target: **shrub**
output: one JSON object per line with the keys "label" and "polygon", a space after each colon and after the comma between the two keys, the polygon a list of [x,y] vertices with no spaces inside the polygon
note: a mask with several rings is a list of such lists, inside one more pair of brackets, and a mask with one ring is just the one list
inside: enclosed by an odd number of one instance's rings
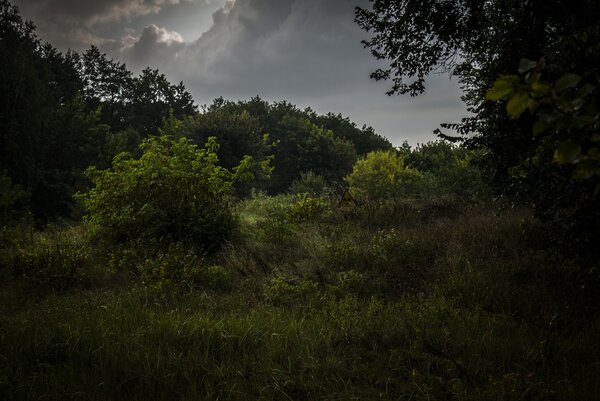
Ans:
{"label": "shrub", "polygon": [[398,233],[394,228],[389,230],[383,230],[374,236],[369,247],[369,251],[373,262],[414,267],[426,267],[432,263],[436,253],[436,249],[432,244],[425,240],[417,238],[405,238]]}
{"label": "shrub", "polygon": [[226,290],[231,288],[232,282],[232,277],[231,272],[224,267],[220,265],[213,265],[206,268],[204,272],[204,279],[206,286],[212,289],[219,290]]}
{"label": "shrub", "polygon": [[296,283],[278,277],[272,279],[269,283],[265,284],[263,288],[263,294],[267,300],[276,305],[292,305],[301,302],[309,301],[317,292],[317,284],[314,282],[306,280],[302,280]]}
{"label": "shrub", "polygon": [[366,270],[370,262],[370,256],[364,240],[360,240],[353,236],[345,236],[339,233],[336,233],[337,238],[327,244],[324,257],[326,265],[339,270]]}
{"label": "shrub", "polygon": [[292,182],[289,192],[292,194],[302,194],[306,193],[314,197],[321,196],[328,196],[331,194],[331,190],[327,184],[326,179],[321,175],[316,174],[311,171],[300,173],[300,177]]}
{"label": "shrub", "polygon": [[0,253],[0,266],[7,267],[12,274],[25,278],[32,283],[46,289],[59,290],[64,290],[83,280],[90,261],[90,251],[82,238],[77,235],[74,230],[67,230],[63,232],[55,231],[49,231],[45,234],[35,233],[25,236],[21,235],[14,230],[10,231],[4,229],[0,236],[5,241]]}
{"label": "shrub", "polygon": [[[194,287],[203,281],[203,258],[179,242],[170,244],[167,251],[160,251],[155,257],[146,259],[143,263],[139,265],[143,279],[151,284],[157,284],[165,285],[175,283],[183,283],[190,287]],[[123,259],[127,257],[124,255],[120,255]]]}
{"label": "shrub", "polygon": [[321,198],[313,197],[308,194],[303,194],[298,196],[298,199],[289,207],[288,214],[291,219],[300,221],[313,219],[319,216],[325,210],[326,206],[326,202]]}
{"label": "shrub", "polygon": [[405,238],[399,234],[395,229],[384,230],[375,235],[369,247],[370,260],[375,271],[385,279],[387,285],[397,288],[400,287],[407,289],[413,288],[421,282],[426,274],[430,271],[435,260],[436,252],[436,246],[427,240],[416,238]]}
{"label": "shrub", "polygon": [[477,200],[486,196],[488,189],[483,179],[481,170],[476,167],[477,159],[481,157],[482,151],[468,149],[443,141],[437,141],[419,145],[415,149],[403,148],[406,164],[411,167],[423,172],[426,183],[424,190],[426,196],[430,198],[446,198],[469,202]]}
{"label": "shrub", "polygon": [[232,172],[217,165],[217,154],[218,146],[213,137],[209,139],[204,149],[200,149],[183,138],[176,141],[167,136],[147,138],[140,146],[142,156],[135,160],[127,152],[116,156],[111,169],[102,171],[91,168],[86,172],[94,185],[91,190],[77,196],[82,200],[87,213],[86,217],[92,238],[114,249],[122,248],[145,249],[145,256],[154,254],[159,250],[167,250],[170,243],[181,242],[206,251],[212,251],[226,239],[236,225],[236,220],[228,201],[231,186],[235,180],[245,178],[249,158],[244,159]]}
{"label": "shrub", "polygon": [[363,274],[354,270],[350,270],[348,271],[343,271],[336,274],[336,283],[333,287],[334,291],[342,295],[347,294],[352,294],[357,295],[365,292],[366,286],[365,278]]}
{"label": "shrub", "polygon": [[231,273],[222,266],[218,265],[206,265],[202,256],[197,254],[192,250],[180,243],[171,243],[167,252],[159,252],[156,257],[147,259],[142,265],[141,273],[143,278],[151,285],[160,287],[164,289],[177,284],[182,284],[186,287],[191,289],[199,287],[203,287],[218,290],[226,290],[230,288],[232,283],[232,278]]}
{"label": "shrub", "polygon": [[293,243],[296,237],[296,224],[290,220],[289,212],[290,208],[294,201],[294,197],[289,195],[265,196],[261,195],[242,202],[242,213],[246,215],[252,215],[256,222],[256,231],[252,234],[262,242],[271,246],[288,246]]}
{"label": "shrub", "polygon": [[381,200],[385,199],[418,197],[420,194],[420,189],[423,182],[423,175],[418,171],[406,166],[403,159],[396,153],[392,151],[378,151],[369,153],[365,158],[360,160],[355,164],[352,172],[346,179],[350,185],[351,192],[360,198],[367,199]]}

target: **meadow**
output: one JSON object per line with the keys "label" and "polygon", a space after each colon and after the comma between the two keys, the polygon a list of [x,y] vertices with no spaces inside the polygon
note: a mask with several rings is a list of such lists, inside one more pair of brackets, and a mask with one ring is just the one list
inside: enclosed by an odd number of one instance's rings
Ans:
{"label": "meadow", "polygon": [[[486,400],[593,400],[600,392],[600,323],[597,300],[597,280],[592,272],[564,259],[550,247],[547,231],[526,209],[444,201],[403,200],[363,204],[347,209],[338,208],[337,199],[287,195],[269,196],[259,193],[234,205],[240,226],[228,243],[215,254],[196,254],[176,247],[143,266],[152,273],[141,276],[135,266],[116,266],[103,248],[89,243],[85,224],[53,226],[39,232],[26,225],[2,231],[0,302],[0,398],[7,400]],[[185,266],[173,273],[172,265]]]}

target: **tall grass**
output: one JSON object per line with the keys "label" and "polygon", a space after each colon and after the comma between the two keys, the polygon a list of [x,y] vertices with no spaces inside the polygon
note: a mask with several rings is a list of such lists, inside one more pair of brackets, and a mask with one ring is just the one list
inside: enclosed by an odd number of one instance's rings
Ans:
{"label": "tall grass", "polygon": [[[32,297],[24,278],[7,275],[0,289],[0,398],[8,400],[291,400],[522,400],[593,400],[600,392],[600,318],[594,303],[595,283],[587,275],[525,234],[535,222],[525,210],[509,210],[500,215],[484,208],[464,208],[444,215],[422,203],[397,207],[423,211],[418,215],[377,224],[362,211],[341,217],[334,209],[311,221],[292,221],[285,216],[294,199],[261,197],[239,205],[243,226],[238,238],[204,263],[220,266],[232,276],[232,288],[214,290],[209,286],[164,288],[137,282],[116,286],[110,277],[94,288],[79,288]],[[268,220],[274,221],[291,237],[268,236]]]}

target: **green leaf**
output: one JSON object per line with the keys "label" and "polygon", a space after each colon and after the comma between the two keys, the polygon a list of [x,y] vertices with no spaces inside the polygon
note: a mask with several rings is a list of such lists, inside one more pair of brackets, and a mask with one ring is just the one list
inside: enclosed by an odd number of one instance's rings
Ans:
{"label": "green leaf", "polygon": [[537,62],[535,61],[524,58],[522,58],[519,63],[518,73],[523,74],[531,70],[537,66]]}
{"label": "green leaf", "polygon": [[515,166],[511,168],[510,167],[509,172],[510,176],[514,178],[525,178],[526,176],[527,171],[526,170],[523,166]]}
{"label": "green leaf", "polygon": [[583,180],[588,179],[595,175],[599,164],[593,160],[583,160],[578,163],[573,175],[574,179],[579,180]]}
{"label": "green leaf", "polygon": [[502,76],[495,81],[491,89],[487,92],[486,99],[494,101],[497,101],[505,98],[512,93],[519,83],[519,77],[515,75],[508,75],[506,76]]}
{"label": "green leaf", "polygon": [[546,122],[540,121],[538,121],[533,125],[532,130],[533,134],[537,136],[545,131],[549,128],[549,126]]}
{"label": "green leaf", "polygon": [[507,103],[506,108],[507,112],[511,118],[518,118],[527,108],[529,104],[529,97],[527,93],[523,92],[519,92],[512,96]]}
{"label": "green leaf", "polygon": [[569,88],[576,87],[581,80],[581,76],[571,73],[565,73],[562,77],[558,79],[555,85],[555,89],[557,92],[561,92]]}
{"label": "green leaf", "polygon": [[532,82],[531,87],[532,91],[537,95],[545,95],[549,93],[550,89],[550,87],[548,83],[544,82]]}
{"label": "green leaf", "polygon": [[528,101],[528,106],[527,106],[530,113],[533,115],[539,105],[539,102],[531,98]]}
{"label": "green leaf", "polygon": [[579,144],[572,140],[563,141],[555,151],[554,156],[554,161],[560,164],[572,163],[578,160],[581,155],[582,148]]}

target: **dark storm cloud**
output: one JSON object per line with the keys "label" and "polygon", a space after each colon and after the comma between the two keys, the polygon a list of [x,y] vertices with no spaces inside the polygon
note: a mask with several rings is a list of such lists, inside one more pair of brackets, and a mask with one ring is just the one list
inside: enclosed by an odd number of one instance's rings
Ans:
{"label": "dark storm cloud", "polygon": [[131,66],[138,68],[143,68],[144,66],[157,64],[156,60],[168,60],[178,57],[178,51],[182,50],[185,46],[182,36],[178,32],[170,31],[165,28],[158,27],[157,25],[151,24],[143,29],[142,33],[138,37],[132,32],[128,35],[122,38],[121,45],[121,52],[125,53],[125,58]]}
{"label": "dark storm cloud", "polygon": [[186,77],[206,87],[217,84],[221,90],[241,94],[250,91],[267,95],[280,95],[291,92],[297,95],[317,95],[337,87],[352,84],[349,79],[357,77],[356,72],[361,71],[359,80],[363,80],[373,66],[373,62],[360,44],[363,33],[353,23],[353,3],[347,0],[278,0],[239,0],[229,3],[215,14],[213,27],[188,47],[182,57],[187,63],[200,64],[208,77],[193,75]]}

